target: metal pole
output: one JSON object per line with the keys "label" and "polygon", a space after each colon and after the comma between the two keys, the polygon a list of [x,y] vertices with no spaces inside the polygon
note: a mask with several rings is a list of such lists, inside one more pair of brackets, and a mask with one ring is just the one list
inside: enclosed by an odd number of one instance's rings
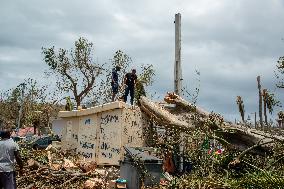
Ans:
{"label": "metal pole", "polygon": [[175,14],[175,51],[175,59],[174,76],[174,90],[176,94],[181,95],[182,85],[182,79],[181,62],[181,14],[179,13],[177,14]]}

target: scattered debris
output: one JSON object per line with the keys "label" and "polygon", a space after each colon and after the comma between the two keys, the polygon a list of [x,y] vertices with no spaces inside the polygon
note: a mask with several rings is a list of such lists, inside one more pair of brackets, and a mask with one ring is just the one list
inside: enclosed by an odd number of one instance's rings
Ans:
{"label": "scattered debris", "polygon": [[[95,161],[87,161],[69,152],[65,152],[59,149],[60,145],[50,145],[44,150],[34,150],[25,145],[21,152],[24,159],[27,163],[24,175],[17,178],[18,188],[83,188],[87,189],[96,188],[104,189],[131,188],[135,185],[139,188],[164,189],[203,188],[284,188],[284,135],[274,130],[267,132],[233,124],[224,120],[219,114],[208,112],[190,103],[173,93],[169,93],[165,98],[165,101],[176,106],[162,105],[151,101],[145,97],[141,97],[141,110],[148,116],[149,126],[144,133],[145,140],[151,141],[151,148],[125,148],[126,153],[119,169],[115,167],[99,167]],[[158,176],[152,178],[150,169],[154,169]],[[147,179],[151,184],[154,179],[156,186],[146,184]],[[156,164],[147,160],[151,155],[151,160],[157,160]]]}
{"label": "scattered debris", "polygon": [[115,178],[119,178],[119,173],[118,169],[114,167],[104,168],[98,168],[95,162],[86,162],[81,159],[77,156],[67,152],[62,152],[50,145],[46,150],[36,150],[29,148],[21,148],[21,152],[24,160],[27,162],[27,166],[24,167],[24,174],[17,177],[17,182],[18,188],[34,188],[32,189],[41,188],[86,188],[99,189],[106,188],[111,180]]}
{"label": "scattered debris", "polygon": [[84,184],[84,189],[99,189],[103,188],[104,183],[102,179],[98,178],[94,178],[87,180]]}

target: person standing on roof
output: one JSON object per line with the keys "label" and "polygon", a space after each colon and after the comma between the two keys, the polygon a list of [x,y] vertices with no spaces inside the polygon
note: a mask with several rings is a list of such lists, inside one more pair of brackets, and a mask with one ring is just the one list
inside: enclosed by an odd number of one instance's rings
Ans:
{"label": "person standing on roof", "polygon": [[23,167],[23,163],[20,155],[19,148],[18,144],[14,142],[12,138],[11,137],[11,131],[8,129],[4,129],[1,134],[0,147],[0,188],[9,189],[16,189],[16,185],[15,166],[15,159],[18,164],[20,168],[20,174],[22,174]]}
{"label": "person standing on roof", "polygon": [[115,66],[117,67],[113,68],[112,73],[112,79],[111,83],[112,89],[112,101],[114,101],[116,96],[118,92],[119,87],[118,80],[118,75],[119,77],[118,72],[119,70],[120,72],[121,68],[120,66]]}
{"label": "person standing on roof", "polygon": [[124,81],[125,87],[124,102],[127,102],[127,97],[129,93],[130,93],[131,100],[130,98],[131,105],[133,105],[134,97],[134,93],[135,87],[137,80],[136,69],[132,69],[132,72],[131,73],[127,73],[125,76]]}

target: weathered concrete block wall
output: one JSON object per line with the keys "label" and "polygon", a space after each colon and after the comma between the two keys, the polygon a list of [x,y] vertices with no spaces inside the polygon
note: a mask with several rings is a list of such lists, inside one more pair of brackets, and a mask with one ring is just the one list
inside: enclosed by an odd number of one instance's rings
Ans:
{"label": "weathered concrete block wall", "polygon": [[97,163],[100,164],[108,164],[112,165],[112,164],[116,165],[120,159],[120,156],[123,144],[122,140],[123,136],[121,134],[123,124],[122,121],[122,113],[123,109],[117,109],[109,111],[103,112],[102,112],[100,117],[100,121],[99,142],[99,149]]}
{"label": "weathered concrete block wall", "polygon": [[65,127],[62,132],[63,137],[62,138],[62,148],[65,149],[76,151],[77,147],[78,133],[78,127],[75,125],[78,125],[78,118],[74,117],[72,117],[68,119],[65,119]]}
{"label": "weathered concrete block wall", "polygon": [[87,159],[93,159],[96,157],[97,145],[97,132],[99,124],[97,114],[90,114],[92,115],[88,115],[80,117],[79,118],[79,124],[77,145],[76,152],[81,155]]}
{"label": "weathered concrete block wall", "polygon": [[139,107],[138,109],[136,106],[136,108],[130,109],[125,109],[123,112],[123,116],[122,116],[124,120],[123,121],[124,126],[122,132],[123,138],[122,138],[124,146],[142,146],[141,143],[142,145],[144,141],[143,138],[143,126],[145,126],[145,123],[142,117],[142,114]]}
{"label": "weathered concrete block wall", "polygon": [[119,160],[122,160],[124,151],[122,147],[126,146],[139,147],[143,146],[143,121],[141,112],[138,107],[132,107],[122,102],[116,102],[107,104],[85,110],[68,112],[60,112],[59,116],[66,121],[65,127],[63,130],[62,146],[64,150],[73,150],[88,160],[94,160],[100,165],[119,165]]}

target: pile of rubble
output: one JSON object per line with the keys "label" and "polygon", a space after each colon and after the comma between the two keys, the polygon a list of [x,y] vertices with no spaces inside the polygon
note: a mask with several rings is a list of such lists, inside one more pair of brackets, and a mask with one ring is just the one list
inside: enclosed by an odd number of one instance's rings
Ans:
{"label": "pile of rubble", "polygon": [[119,177],[119,172],[117,168],[113,167],[98,167],[96,163],[92,161],[86,161],[76,156],[66,152],[62,152],[50,145],[47,149],[43,150],[35,150],[27,148],[21,148],[22,157],[26,164],[23,175],[17,176],[17,182],[18,188],[23,188],[27,189],[32,188],[76,188],[95,189],[110,188],[111,182]]}
{"label": "pile of rubble", "polygon": [[[147,146],[155,148],[155,156],[162,160],[163,172],[159,185],[155,189],[211,188],[284,188],[284,137],[282,133],[277,130],[270,132],[266,132],[243,126],[233,124],[224,120],[221,115],[212,112],[208,112],[186,101],[173,93],[169,93],[165,98],[166,103],[175,105],[176,106],[163,105],[153,102],[145,97],[140,98],[141,110],[148,116],[149,127],[145,129],[144,135]],[[38,151],[27,148],[22,148],[22,155],[27,163],[24,175],[16,177],[19,188],[84,188],[88,189],[93,188],[106,189],[115,188],[115,182],[123,172],[114,167],[98,167],[95,162],[82,160],[77,156],[67,152],[63,152],[52,146],[50,146],[45,150]],[[139,171],[141,182],[154,179],[149,179],[149,167],[135,158],[132,160]],[[175,165],[181,158],[183,162],[183,166],[188,168],[183,170],[178,170],[179,166]],[[131,178],[120,178],[125,180],[129,185],[134,174],[131,172]]]}

